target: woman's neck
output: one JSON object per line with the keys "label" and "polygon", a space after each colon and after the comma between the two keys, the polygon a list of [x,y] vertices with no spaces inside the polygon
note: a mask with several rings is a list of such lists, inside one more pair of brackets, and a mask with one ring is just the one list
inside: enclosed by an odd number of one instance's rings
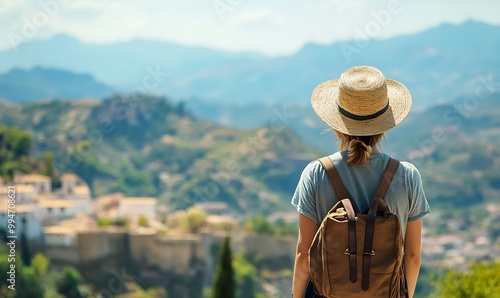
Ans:
{"label": "woman's neck", "polygon": [[[373,149],[372,150],[371,154],[382,153],[382,151],[380,147],[381,146],[375,146],[371,148]],[[340,150],[343,151],[348,151],[348,150],[347,146],[345,146]]]}
{"label": "woman's neck", "polygon": [[376,146],[372,147],[372,154],[375,153],[382,153],[382,151],[380,147],[381,146]]}

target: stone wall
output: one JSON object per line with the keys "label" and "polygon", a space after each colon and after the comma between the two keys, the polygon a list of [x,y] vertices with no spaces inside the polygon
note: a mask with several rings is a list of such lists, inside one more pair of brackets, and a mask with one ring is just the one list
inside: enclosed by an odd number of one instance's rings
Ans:
{"label": "stone wall", "polygon": [[200,270],[200,261],[206,260],[211,257],[208,253],[211,239],[200,235],[185,234],[187,235],[172,235],[162,236],[155,233],[149,234],[130,234],[130,250],[132,259],[142,266],[155,267],[162,271],[177,274],[193,275]]}
{"label": "stone wall", "polygon": [[75,247],[65,247],[59,246],[57,247],[46,247],[45,252],[46,255],[48,259],[52,261],[70,264],[74,265],[78,265],[80,263],[79,250]]}
{"label": "stone wall", "polygon": [[108,257],[117,257],[127,255],[129,247],[128,240],[128,232],[124,229],[108,229],[110,230],[105,230],[78,232],[76,234],[76,240],[73,246],[65,247],[58,245],[45,245],[45,252],[50,260],[66,263],[76,264],[80,264],[96,262]]}
{"label": "stone wall", "polygon": [[236,248],[237,248],[246,254],[255,255],[267,258],[289,258],[294,259],[296,251],[296,239],[292,237],[278,237],[271,235],[258,235],[247,234],[240,236],[236,236],[234,239]]}
{"label": "stone wall", "polygon": [[128,239],[128,232],[124,229],[107,229],[109,230],[104,230],[84,232],[79,232],[77,235],[77,247],[79,252],[80,262],[92,262],[101,260],[107,257],[122,255],[127,253],[129,248]]}

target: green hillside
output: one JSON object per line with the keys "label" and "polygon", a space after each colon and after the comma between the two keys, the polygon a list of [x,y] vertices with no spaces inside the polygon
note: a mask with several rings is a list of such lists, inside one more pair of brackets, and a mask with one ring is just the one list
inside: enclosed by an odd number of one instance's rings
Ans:
{"label": "green hillside", "polygon": [[157,196],[172,209],[184,208],[200,201],[225,201],[236,211],[246,210],[250,213],[270,213],[289,205],[289,200],[302,169],[309,161],[319,156],[317,151],[304,143],[283,125],[276,125],[254,130],[234,129],[195,119],[184,107],[183,103],[173,103],[163,98],[143,96],[132,98],[125,96],[117,96],[101,101],[62,101],[58,100],[44,101],[21,105],[2,103],[0,111],[0,125],[16,126],[31,133],[33,137],[32,156],[41,156],[46,150],[55,154],[55,167],[60,172],[72,171],[80,175],[88,182],[96,196],[111,192],[120,191],[132,196]]}
{"label": "green hillside", "polygon": [[496,93],[483,98],[460,98],[452,104],[436,106],[424,112],[411,115],[402,125],[387,135],[387,149],[403,159],[411,161],[420,169],[430,202],[435,206],[451,207],[466,206],[486,202],[498,202],[500,194],[500,94]]}
{"label": "green hillside", "polygon": [[[181,103],[173,103],[163,98],[141,97],[132,99],[125,96],[118,96],[102,101],[44,101],[21,105],[3,103],[0,112],[0,125],[16,126],[31,133],[33,138],[32,155],[41,157],[45,151],[54,152],[58,172],[75,171],[90,184],[95,195],[117,191],[136,196],[159,196],[171,209],[184,208],[200,201],[226,201],[236,210],[269,213],[285,206],[289,207],[288,202],[302,169],[307,162],[322,155],[291,132],[286,125],[275,125],[253,130],[235,129],[196,119]],[[486,99],[477,99],[473,108],[465,109],[459,107],[472,107],[470,99],[458,99],[454,104],[437,106],[421,113],[414,113],[400,126],[388,133],[383,144],[385,150],[400,159],[412,162],[421,170],[427,195],[433,207],[465,206],[496,201],[500,196],[500,116],[499,94],[495,94]],[[333,137],[322,135],[325,143],[331,143],[332,152],[337,148]]]}

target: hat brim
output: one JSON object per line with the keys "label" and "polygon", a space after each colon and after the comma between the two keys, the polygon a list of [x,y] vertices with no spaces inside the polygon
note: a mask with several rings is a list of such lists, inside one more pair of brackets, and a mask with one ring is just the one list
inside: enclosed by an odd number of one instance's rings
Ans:
{"label": "hat brim", "polygon": [[389,130],[400,124],[409,113],[412,103],[410,92],[404,85],[394,80],[386,79],[389,106],[386,112],[375,118],[367,120],[354,120],[343,115],[338,111],[339,80],[332,80],[324,82],[316,87],[312,94],[311,100],[312,106],[317,115],[328,125],[334,129],[342,133],[355,136],[364,136],[380,134]]}

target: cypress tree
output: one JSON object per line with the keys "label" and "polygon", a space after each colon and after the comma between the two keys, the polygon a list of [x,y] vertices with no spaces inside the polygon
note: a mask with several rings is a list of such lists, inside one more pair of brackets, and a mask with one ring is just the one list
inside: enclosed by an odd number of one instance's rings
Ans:
{"label": "cypress tree", "polygon": [[229,238],[226,236],[219,259],[216,273],[215,280],[213,286],[211,298],[235,298],[235,286],[234,271],[232,265],[232,258]]}
{"label": "cypress tree", "polygon": [[23,215],[22,220],[22,228],[20,240],[21,250],[21,257],[23,265],[28,266],[32,265],[31,264],[31,257],[32,259],[31,253],[29,247],[29,245],[26,234],[26,227],[27,223],[26,216],[28,215]]}

